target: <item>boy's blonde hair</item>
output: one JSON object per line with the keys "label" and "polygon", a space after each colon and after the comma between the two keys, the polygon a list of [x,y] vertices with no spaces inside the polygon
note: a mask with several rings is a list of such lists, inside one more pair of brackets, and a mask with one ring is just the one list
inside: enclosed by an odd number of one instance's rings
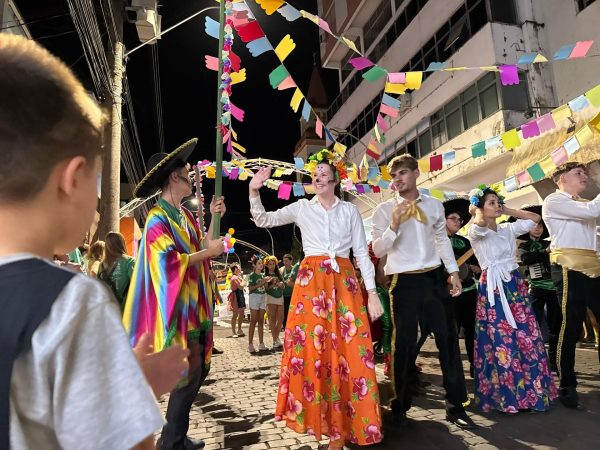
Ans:
{"label": "boy's blonde hair", "polygon": [[77,156],[92,158],[101,153],[102,135],[104,118],[101,110],[66,65],[35,42],[20,36],[0,32],[0,149],[3,159],[0,169],[0,201],[16,202],[32,198],[43,189],[51,172],[60,161]]}

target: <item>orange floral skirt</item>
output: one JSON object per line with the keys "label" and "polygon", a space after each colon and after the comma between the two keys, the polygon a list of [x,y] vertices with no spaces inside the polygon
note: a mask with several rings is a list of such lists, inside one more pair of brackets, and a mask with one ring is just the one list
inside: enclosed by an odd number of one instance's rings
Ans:
{"label": "orange floral skirt", "polygon": [[328,256],[306,257],[300,265],[291,301],[286,327],[276,410],[276,420],[285,420],[288,427],[296,432],[311,434],[321,441],[323,435],[327,436],[332,444],[342,446],[345,441],[361,445],[374,444],[382,440],[380,406],[372,342],[368,317],[354,269],[348,258],[336,258],[341,273],[334,272],[328,264]]}

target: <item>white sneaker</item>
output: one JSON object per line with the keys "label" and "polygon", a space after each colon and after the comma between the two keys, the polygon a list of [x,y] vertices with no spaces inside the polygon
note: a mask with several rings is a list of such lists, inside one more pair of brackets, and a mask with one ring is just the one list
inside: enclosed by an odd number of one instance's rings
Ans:
{"label": "white sneaker", "polygon": [[264,343],[260,343],[258,349],[260,351],[266,351],[268,350],[266,346],[265,347]]}
{"label": "white sneaker", "polygon": [[282,344],[280,340],[278,340],[273,343],[273,349],[277,349],[282,347]]}
{"label": "white sneaker", "polygon": [[248,352],[251,353],[255,353],[256,351],[255,346],[254,348],[253,344],[249,344],[248,348]]}

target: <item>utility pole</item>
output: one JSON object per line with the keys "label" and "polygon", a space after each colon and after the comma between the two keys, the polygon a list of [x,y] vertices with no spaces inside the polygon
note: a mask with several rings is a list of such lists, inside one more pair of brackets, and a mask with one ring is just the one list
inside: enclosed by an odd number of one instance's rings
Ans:
{"label": "utility pole", "polygon": [[105,127],[105,148],[103,158],[103,164],[101,185],[100,220],[98,230],[98,238],[103,240],[109,231],[119,231],[120,223],[119,217],[120,195],[121,138],[122,118],[122,87],[124,68],[123,62],[124,54],[123,36],[124,6],[122,0],[100,0],[110,2],[114,18],[115,29],[109,25],[109,39],[113,43],[108,45],[107,54],[111,70],[111,90],[104,104],[106,109],[109,113],[109,126]]}

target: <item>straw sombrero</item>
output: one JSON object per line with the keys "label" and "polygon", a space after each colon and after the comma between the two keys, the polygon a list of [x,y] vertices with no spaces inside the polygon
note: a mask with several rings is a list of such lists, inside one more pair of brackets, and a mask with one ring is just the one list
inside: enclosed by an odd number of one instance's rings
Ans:
{"label": "straw sombrero", "polygon": [[446,217],[453,213],[458,213],[463,222],[463,225],[465,225],[470,221],[471,217],[469,211],[470,201],[465,197],[455,197],[457,198],[450,199],[443,202],[445,213],[445,217]]}
{"label": "straw sombrero", "polygon": [[148,197],[154,193],[161,185],[175,168],[177,161],[181,160],[185,162],[190,156],[197,142],[197,138],[194,138],[181,145],[171,153],[158,153],[154,154],[148,159],[147,166],[147,173],[135,188],[133,193],[135,197],[140,198]]}

